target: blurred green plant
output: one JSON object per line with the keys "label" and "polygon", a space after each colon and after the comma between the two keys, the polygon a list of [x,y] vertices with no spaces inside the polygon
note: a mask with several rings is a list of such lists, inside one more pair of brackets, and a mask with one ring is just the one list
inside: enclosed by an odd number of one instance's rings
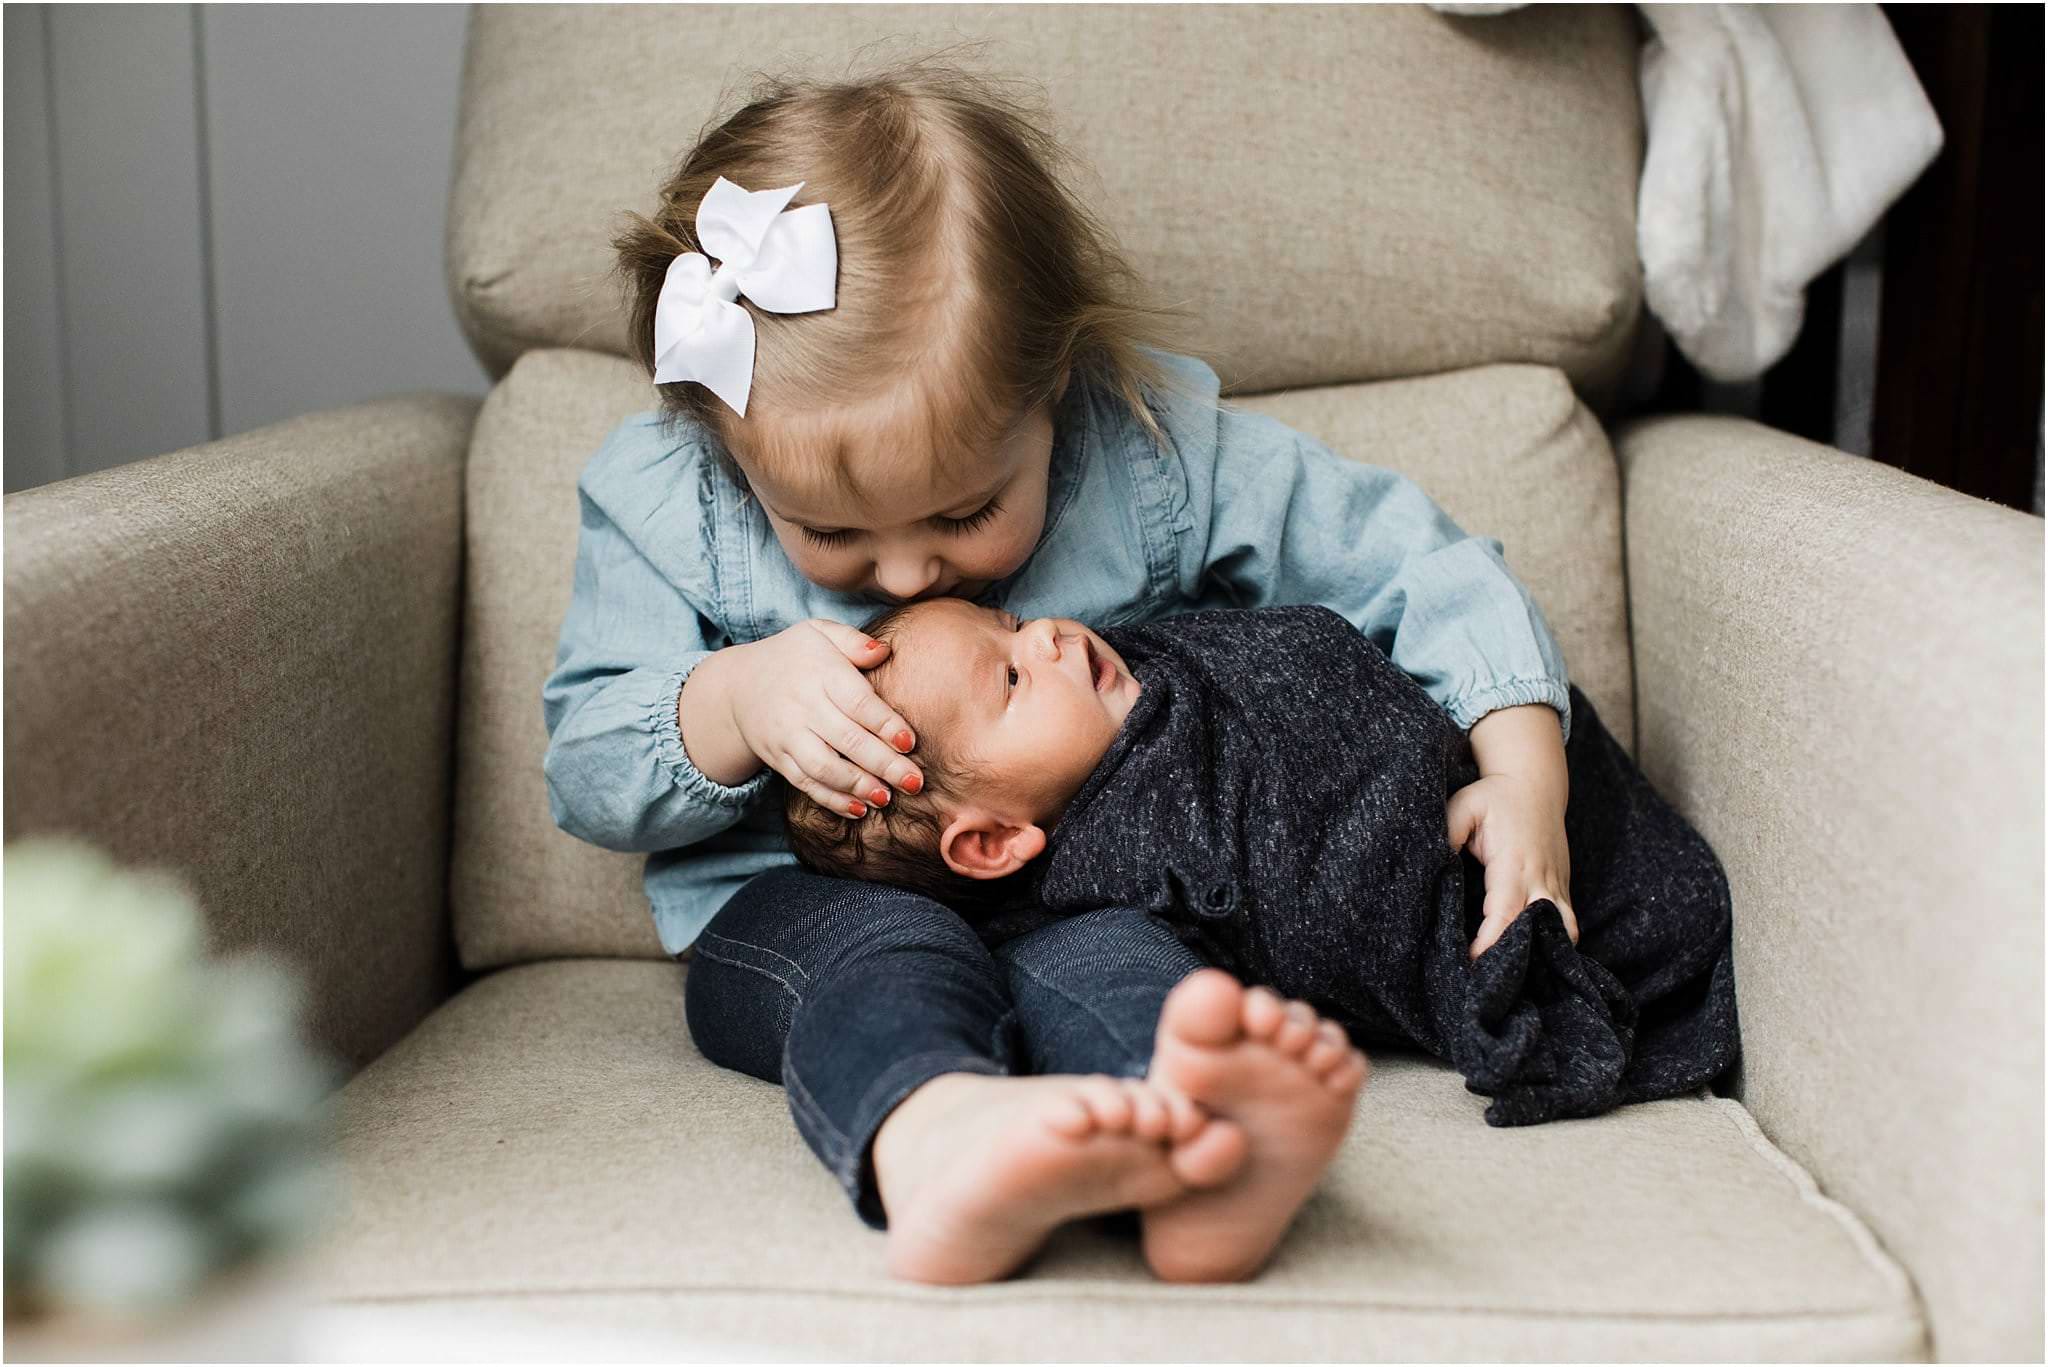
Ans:
{"label": "blurred green plant", "polygon": [[302,1003],[294,976],[268,956],[208,957],[201,911],[187,887],[166,873],[123,870],[90,845],[62,838],[10,843],[4,857],[4,1213],[7,1316],[68,1312],[136,1319],[167,1311],[197,1294],[211,1279],[300,1240],[319,1221],[333,1186],[317,1107],[339,1074],[301,1040]]}

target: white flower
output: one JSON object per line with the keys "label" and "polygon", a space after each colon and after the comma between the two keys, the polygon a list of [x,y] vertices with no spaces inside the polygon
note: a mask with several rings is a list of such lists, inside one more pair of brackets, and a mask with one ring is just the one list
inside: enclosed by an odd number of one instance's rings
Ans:
{"label": "white flower", "polygon": [[318,1157],[318,1103],[336,1077],[301,1044],[299,985],[281,962],[255,954],[223,962],[208,958],[201,911],[186,887],[166,876],[120,869],[99,851],[74,840],[32,840],[9,845],[5,858],[5,1251],[9,1301],[126,1313],[160,1309],[191,1293],[213,1272],[300,1234],[311,1224],[333,1187]]}

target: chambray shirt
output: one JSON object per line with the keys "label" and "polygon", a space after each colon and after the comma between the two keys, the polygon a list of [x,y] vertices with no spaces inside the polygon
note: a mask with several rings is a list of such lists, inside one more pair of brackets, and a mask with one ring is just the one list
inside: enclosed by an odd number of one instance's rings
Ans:
{"label": "chambray shirt", "polygon": [[[1200,360],[1156,352],[1196,393],[1150,398],[1172,449],[1163,451],[1114,397],[1077,378],[1056,407],[1045,529],[1026,563],[975,600],[1027,617],[1065,615],[1102,628],[1211,607],[1313,603],[1331,607],[1367,635],[1464,730],[1493,709],[1537,702],[1554,707],[1569,738],[1569,682],[1562,654],[1530,593],[1506,567],[1500,540],[1466,534],[1407,477],[1353,461],[1271,418],[1219,407],[1216,374]],[[691,763],[678,730],[677,697],[692,668],[717,649],[764,638],[814,616],[858,624],[887,604],[814,586],[791,565],[741,475],[707,429],[648,411],[628,417],[609,433],[578,479],[580,529],[571,600],[541,703],[550,739],[543,764],[552,817],[564,831],[608,849],[649,852],[643,880],[665,949],[679,954],[747,878],[791,861],[766,769],[736,788],[713,781]]]}

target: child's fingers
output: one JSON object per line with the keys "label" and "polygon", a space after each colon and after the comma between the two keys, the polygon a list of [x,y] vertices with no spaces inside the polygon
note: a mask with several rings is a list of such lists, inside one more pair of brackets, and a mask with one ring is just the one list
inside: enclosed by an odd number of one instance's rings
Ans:
{"label": "child's fingers", "polygon": [[[910,792],[920,791],[923,777],[915,765],[851,717],[828,708],[813,729],[815,734],[848,762],[868,774],[886,775],[889,785]],[[855,794],[867,798],[871,796],[871,789],[865,786]],[[885,789],[879,798],[872,798],[879,804],[888,801]]]}
{"label": "child's fingers", "polygon": [[1580,934],[1575,912],[1569,905],[1542,888],[1530,889],[1523,905],[1517,906],[1511,897],[1489,895],[1486,901],[1481,925],[1470,948],[1470,956],[1476,958],[1490,948],[1517,918],[1529,903],[1548,899],[1558,909],[1569,940],[1575,945],[1579,942]]}
{"label": "child's fingers", "polygon": [[883,805],[875,796],[878,792],[886,799],[886,789],[872,776],[846,760],[832,746],[810,731],[794,740],[790,747],[790,755],[806,780],[797,785],[826,806],[845,815],[858,816],[866,814],[849,808]]}
{"label": "child's fingers", "polygon": [[1511,879],[1503,877],[1497,886],[1489,887],[1484,903],[1483,916],[1484,921],[1499,923],[1504,926],[1516,918],[1527,902],[1524,890]]}
{"label": "child's fingers", "polygon": [[872,667],[888,656],[889,643],[875,640],[854,627],[824,618],[809,619],[808,624],[827,638],[855,665],[863,668]]}
{"label": "child's fingers", "polygon": [[1447,805],[1447,837],[1450,847],[1455,850],[1463,850],[1484,812],[1484,798],[1474,792],[1475,784],[1456,793]]}
{"label": "child's fingers", "polygon": [[1514,901],[1509,888],[1489,889],[1483,906],[1482,921],[1470,951],[1472,957],[1477,957],[1491,947],[1522,909]]}
{"label": "child's fingers", "polygon": [[1506,928],[1507,920],[1488,917],[1482,921],[1469,951],[1470,957],[1475,959],[1492,947]]}
{"label": "child's fingers", "polygon": [[777,767],[777,772],[795,788],[819,806],[840,816],[857,818],[865,815],[869,809],[865,803],[850,801],[845,794],[836,792],[812,779],[792,761],[785,761],[788,767]]}
{"label": "child's fingers", "polygon": [[1549,900],[1558,910],[1569,940],[1575,945],[1579,941],[1579,929],[1574,910],[1563,897],[1550,891],[1548,887],[1540,885],[1531,889],[1528,896],[1530,903],[1539,900]]}
{"label": "child's fingers", "polygon": [[878,765],[893,784],[898,782],[916,767],[911,762],[899,758],[900,752],[906,752],[914,746],[915,736],[907,721],[879,696],[865,678],[857,675],[828,683],[826,691],[828,698],[856,725],[878,738],[890,751],[886,767]]}

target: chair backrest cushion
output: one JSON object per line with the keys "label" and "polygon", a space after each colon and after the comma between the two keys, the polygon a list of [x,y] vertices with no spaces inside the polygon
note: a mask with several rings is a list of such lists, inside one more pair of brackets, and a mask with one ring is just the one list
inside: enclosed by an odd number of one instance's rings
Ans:
{"label": "chair backrest cushion", "polygon": [[[471,970],[563,955],[661,956],[640,875],[645,856],[606,851],[564,834],[552,824],[541,767],[546,744],[539,697],[569,600],[579,521],[576,481],[605,435],[623,416],[652,407],[655,395],[633,362],[584,350],[528,351],[489,396],[477,422],[467,474],[466,561],[451,899],[458,952]],[[1407,473],[1468,532],[1499,537],[1510,567],[1529,585],[1561,645],[1569,672],[1623,746],[1633,749],[1633,690],[1622,567],[1620,491],[1616,464],[1600,425],[1557,370],[1530,366],[1494,366],[1417,379],[1303,390],[1236,401],[1313,435],[1341,454]]]}
{"label": "chair backrest cushion", "polygon": [[1180,345],[1210,360],[1230,394],[1435,373],[1485,363],[1526,362],[1559,367],[1598,408],[1625,370],[1641,296],[1633,210],[1644,137],[1636,82],[1637,20],[1626,6],[1535,6],[1491,17],[1451,15],[1407,5],[860,5],[475,6],[471,22],[446,249],[451,290],[466,335],[494,377],[531,347],[574,346],[627,355],[624,312],[607,276],[618,213],[653,210],[659,181],[706,125],[744,103],[753,72],[795,69],[834,77],[981,39],[957,62],[1041,85],[1059,137],[1094,171],[1075,188],[1112,229],[1158,298],[1196,314],[1199,331]]}

